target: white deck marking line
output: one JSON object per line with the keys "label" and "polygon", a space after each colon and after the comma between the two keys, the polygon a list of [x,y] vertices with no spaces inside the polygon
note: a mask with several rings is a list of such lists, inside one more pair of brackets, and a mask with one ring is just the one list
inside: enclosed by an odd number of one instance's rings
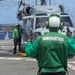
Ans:
{"label": "white deck marking line", "polygon": [[[32,61],[38,61],[35,59],[27,57],[23,58],[19,57],[0,57],[0,60],[19,60]],[[70,63],[75,63],[75,61],[70,62],[69,60],[68,67],[69,68],[75,71],[75,66],[71,65]]]}
{"label": "white deck marking line", "polygon": [[73,70],[75,71],[75,66],[74,66],[70,64],[68,64],[68,67]]}
{"label": "white deck marking line", "polygon": [[0,60],[5,60],[3,59],[8,60],[20,60],[31,61],[36,61],[36,59],[31,58],[27,58],[15,57],[0,57]]}
{"label": "white deck marking line", "polygon": [[23,58],[19,58],[13,57],[0,57],[0,59],[11,60],[23,60]]}
{"label": "white deck marking line", "polygon": [[75,63],[75,61],[70,61],[67,63]]}

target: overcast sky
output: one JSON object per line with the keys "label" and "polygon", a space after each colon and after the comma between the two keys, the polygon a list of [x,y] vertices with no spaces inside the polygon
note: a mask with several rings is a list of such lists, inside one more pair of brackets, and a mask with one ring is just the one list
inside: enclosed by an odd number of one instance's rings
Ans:
{"label": "overcast sky", "polygon": [[[17,23],[18,21],[16,18],[17,10],[18,4],[18,0],[2,0],[4,1],[1,0],[0,3],[0,24],[6,24]],[[51,0],[52,2],[50,3],[55,4],[63,4],[63,5],[65,8],[65,12],[67,12],[71,15],[73,16],[74,22],[75,20],[75,0]],[[26,0],[30,3],[32,4],[30,5],[34,5],[33,2],[34,4],[35,0]],[[39,1],[41,0],[36,0]],[[47,1],[49,0],[45,0]]]}

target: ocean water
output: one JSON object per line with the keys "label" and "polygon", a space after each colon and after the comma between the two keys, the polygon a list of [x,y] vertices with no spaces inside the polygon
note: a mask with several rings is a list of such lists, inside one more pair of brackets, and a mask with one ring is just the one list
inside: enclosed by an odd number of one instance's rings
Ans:
{"label": "ocean water", "polygon": [[0,32],[0,40],[12,39],[12,32]]}

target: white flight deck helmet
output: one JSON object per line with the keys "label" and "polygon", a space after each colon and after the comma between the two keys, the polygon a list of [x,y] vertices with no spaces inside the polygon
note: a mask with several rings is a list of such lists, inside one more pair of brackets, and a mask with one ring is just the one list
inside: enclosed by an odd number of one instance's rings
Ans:
{"label": "white flight deck helmet", "polygon": [[60,15],[54,14],[53,14],[49,16],[48,21],[47,23],[46,21],[46,28],[47,28],[52,32],[56,32],[60,29],[61,29],[63,25],[63,21],[62,23]]}
{"label": "white flight deck helmet", "polygon": [[20,24],[19,23],[14,26],[19,27],[20,27]]}

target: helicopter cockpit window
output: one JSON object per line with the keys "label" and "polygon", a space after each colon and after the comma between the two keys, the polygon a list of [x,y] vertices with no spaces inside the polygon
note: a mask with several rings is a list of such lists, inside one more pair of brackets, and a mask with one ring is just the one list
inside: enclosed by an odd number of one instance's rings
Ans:
{"label": "helicopter cockpit window", "polygon": [[68,17],[65,16],[63,17],[61,17],[63,22],[64,22],[64,26],[73,27],[73,25],[71,21],[70,17],[66,16]]}
{"label": "helicopter cockpit window", "polygon": [[[34,28],[38,28],[45,27],[45,21],[48,21],[48,17],[37,17],[36,20],[36,27]],[[71,18],[68,16],[61,16],[62,21],[64,22],[64,26],[73,27],[73,23],[72,25]]]}
{"label": "helicopter cockpit window", "polygon": [[33,25],[33,18],[28,18],[26,19],[25,28],[25,32],[27,37],[31,37],[32,33]]}
{"label": "helicopter cockpit window", "polygon": [[48,21],[48,17],[40,17],[36,18],[36,29],[39,28],[45,27],[45,21]]}

